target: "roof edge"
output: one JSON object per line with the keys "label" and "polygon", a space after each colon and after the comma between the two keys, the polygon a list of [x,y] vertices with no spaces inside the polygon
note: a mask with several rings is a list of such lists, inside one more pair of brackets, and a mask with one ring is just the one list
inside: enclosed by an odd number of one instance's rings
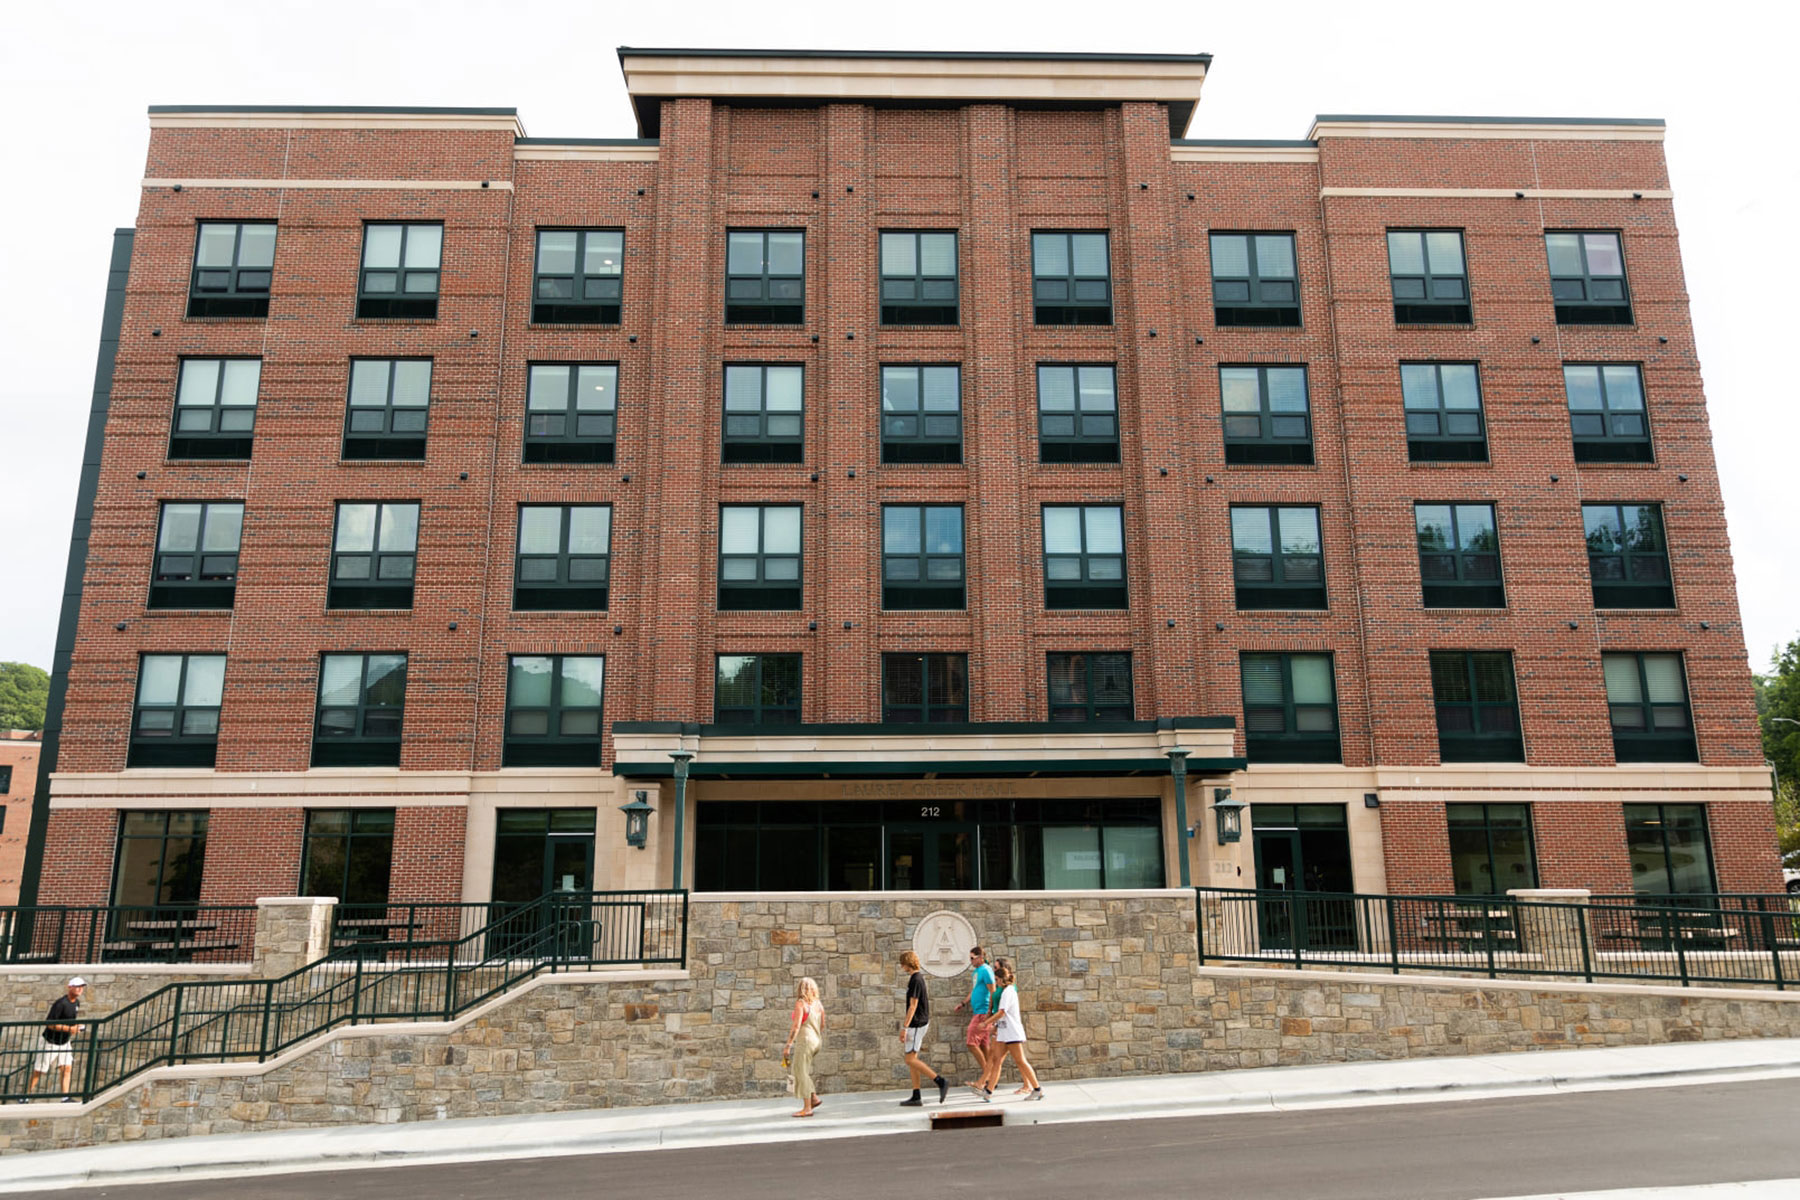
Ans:
{"label": "roof edge", "polygon": [[1661,118],[1550,117],[1361,114],[1317,114],[1313,123],[1339,122],[1427,124],[1564,125],[1613,125],[1665,127],[1667,122]]}
{"label": "roof edge", "polygon": [[1211,53],[1182,54],[1156,53],[954,51],[921,51],[643,47],[619,46],[616,53],[622,63],[627,55],[647,57],[784,58],[820,58],[993,61],[1152,62],[1211,63]]}
{"label": "roof edge", "polygon": [[353,115],[429,115],[517,117],[517,107],[400,106],[368,105],[285,105],[227,104],[179,105],[148,105],[147,112],[151,115],[245,113],[262,114],[330,114]]}

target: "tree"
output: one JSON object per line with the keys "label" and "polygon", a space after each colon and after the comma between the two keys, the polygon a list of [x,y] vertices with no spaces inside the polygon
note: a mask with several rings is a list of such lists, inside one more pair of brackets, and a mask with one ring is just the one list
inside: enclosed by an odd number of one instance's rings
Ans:
{"label": "tree", "polygon": [[12,662],[0,662],[0,729],[38,729],[43,726],[49,689],[49,674],[43,670],[27,664]]}
{"label": "tree", "polygon": [[1774,766],[1777,776],[1775,807],[1781,847],[1784,854],[1800,850],[1800,725],[1787,722],[1800,722],[1800,638],[1796,638],[1776,653],[1771,663],[1771,674],[1755,676],[1756,700],[1765,757]]}

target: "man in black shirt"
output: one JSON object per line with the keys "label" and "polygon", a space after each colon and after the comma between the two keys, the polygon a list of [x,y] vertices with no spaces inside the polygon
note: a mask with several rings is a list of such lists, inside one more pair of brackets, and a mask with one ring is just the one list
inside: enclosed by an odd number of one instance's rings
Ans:
{"label": "man in black shirt", "polygon": [[922,1077],[930,1079],[937,1087],[941,1105],[947,1096],[948,1082],[918,1056],[929,1025],[929,997],[919,958],[913,951],[905,951],[900,958],[900,966],[909,973],[906,995],[906,1007],[900,1030],[905,1060],[912,1086],[910,1099],[901,1102],[901,1106],[922,1107],[920,1087]]}
{"label": "man in black shirt", "polygon": [[70,1091],[73,1058],[70,1044],[72,1036],[83,1032],[85,1026],[75,1023],[86,984],[80,976],[68,979],[65,995],[54,1001],[49,1009],[27,1089],[28,1093],[35,1090],[41,1077],[55,1067],[60,1079],[60,1090],[66,1097]]}

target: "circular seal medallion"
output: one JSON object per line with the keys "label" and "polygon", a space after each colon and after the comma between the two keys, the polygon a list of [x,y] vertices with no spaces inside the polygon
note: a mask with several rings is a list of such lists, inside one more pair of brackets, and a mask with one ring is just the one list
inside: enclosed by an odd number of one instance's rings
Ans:
{"label": "circular seal medallion", "polygon": [[923,917],[917,925],[913,938],[913,948],[920,960],[923,970],[935,977],[952,978],[968,969],[968,953],[979,941],[970,923],[959,914],[948,910],[936,910]]}

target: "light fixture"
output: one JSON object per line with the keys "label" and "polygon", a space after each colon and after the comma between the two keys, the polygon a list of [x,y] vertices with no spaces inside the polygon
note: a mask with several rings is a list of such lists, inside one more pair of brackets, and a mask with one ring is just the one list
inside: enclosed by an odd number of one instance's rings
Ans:
{"label": "light fixture", "polygon": [[1241,801],[1233,799],[1231,787],[1216,787],[1214,791],[1213,809],[1215,817],[1217,839],[1220,846],[1240,842],[1242,833],[1242,814],[1247,805]]}
{"label": "light fixture", "polygon": [[633,792],[634,801],[618,807],[626,817],[626,839],[629,847],[641,850],[646,848],[647,840],[648,819],[655,809],[647,802],[647,790],[637,790]]}
{"label": "light fixture", "polygon": [[1379,809],[1381,805],[1379,794],[1371,792],[1372,793],[1364,793],[1363,798],[1365,808],[1372,809]]}

